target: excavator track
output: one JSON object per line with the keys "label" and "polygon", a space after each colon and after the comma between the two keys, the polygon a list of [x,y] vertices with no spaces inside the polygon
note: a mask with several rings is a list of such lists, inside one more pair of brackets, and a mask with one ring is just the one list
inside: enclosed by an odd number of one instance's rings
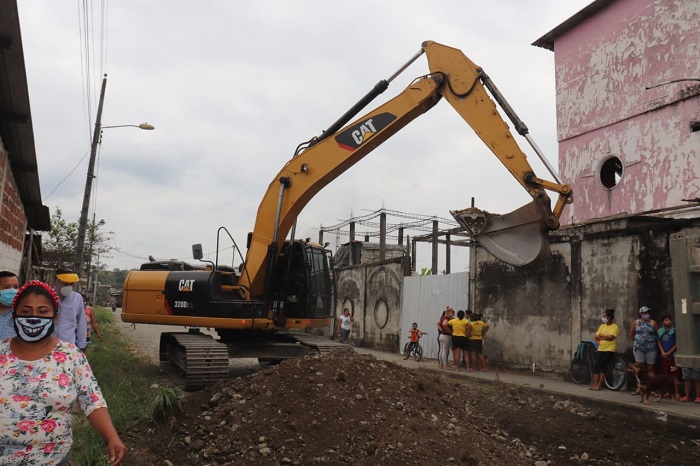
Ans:
{"label": "excavator track", "polygon": [[211,336],[200,333],[193,332],[189,333],[161,333],[160,348],[160,358],[161,368],[184,390],[189,391],[198,390],[213,384],[219,380],[227,380],[229,373],[229,358],[227,346],[216,341]]}
{"label": "excavator track", "polygon": [[[211,385],[220,380],[227,380],[229,375],[229,349],[227,345],[219,342],[211,336],[196,332],[183,333],[179,332],[169,332],[161,334],[160,349],[160,361],[161,369],[166,373],[185,391],[192,391],[199,390]],[[307,334],[277,334],[284,341],[272,342],[262,345],[246,346],[254,352],[242,354],[239,346],[238,357],[255,357],[263,354],[270,356],[264,351],[276,348],[283,350],[267,358],[258,358],[262,362],[266,361],[275,363],[290,357],[299,357],[303,355],[312,353],[325,354],[334,351],[354,352],[353,346],[333,341],[327,337]],[[287,349],[305,347],[307,350],[284,351],[285,344]],[[275,357],[286,354],[283,358]]]}

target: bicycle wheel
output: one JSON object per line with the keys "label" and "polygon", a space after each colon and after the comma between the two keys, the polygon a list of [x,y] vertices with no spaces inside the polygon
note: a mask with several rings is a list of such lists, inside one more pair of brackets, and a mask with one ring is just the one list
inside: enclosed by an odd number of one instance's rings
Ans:
{"label": "bicycle wheel", "polygon": [[627,379],[627,369],[626,364],[623,358],[617,355],[614,355],[607,367],[606,370],[604,382],[606,387],[611,390],[620,390],[625,386]]}
{"label": "bicycle wheel", "polygon": [[415,349],[414,350],[414,358],[416,362],[420,362],[422,358],[422,348],[420,345],[416,345]]}
{"label": "bicycle wheel", "polygon": [[403,350],[403,354],[405,359],[407,359],[410,357],[409,344],[410,343],[406,343]]}
{"label": "bicycle wheel", "polygon": [[587,362],[582,359],[574,358],[571,363],[570,370],[570,374],[572,381],[577,384],[584,384],[590,382],[590,377],[589,366]]}

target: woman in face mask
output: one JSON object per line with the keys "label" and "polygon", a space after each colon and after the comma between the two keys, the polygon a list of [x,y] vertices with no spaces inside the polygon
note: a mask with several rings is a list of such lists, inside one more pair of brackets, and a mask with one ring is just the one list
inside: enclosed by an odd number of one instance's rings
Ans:
{"label": "woman in face mask", "polygon": [[591,389],[597,391],[601,390],[605,377],[606,368],[615,353],[616,349],[617,338],[619,334],[619,327],[614,321],[615,309],[606,309],[601,317],[602,323],[595,335],[595,340],[598,344],[598,356],[593,369],[593,381]]}
{"label": "woman in face mask", "polygon": [[[639,314],[640,318],[634,321],[630,328],[630,337],[633,341],[633,352],[636,365],[642,369],[646,363],[646,369],[650,377],[654,377],[654,369],[658,352],[657,341],[657,335],[658,325],[656,321],[651,318],[651,309],[646,306],[642,306],[639,310]],[[639,394],[635,390],[632,394]]]}
{"label": "woman in face mask", "polygon": [[83,353],[72,344],[56,339],[52,334],[60,300],[54,290],[45,283],[35,280],[24,285],[15,296],[12,306],[14,310],[13,321],[17,335],[11,339],[0,341],[0,392],[6,400],[0,406],[0,459],[12,464],[68,465],[68,452],[72,442],[71,415],[73,403],[77,402],[94,428],[106,441],[111,464],[115,465],[121,462],[127,451],[114,428],[98,384]]}

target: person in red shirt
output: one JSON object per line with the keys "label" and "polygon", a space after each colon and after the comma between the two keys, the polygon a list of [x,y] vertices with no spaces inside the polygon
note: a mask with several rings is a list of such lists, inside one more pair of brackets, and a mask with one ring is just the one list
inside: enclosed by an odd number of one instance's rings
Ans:
{"label": "person in red shirt", "polygon": [[93,308],[89,304],[84,293],[83,296],[83,302],[85,309],[85,313],[87,328],[86,342],[90,343],[90,339],[91,329],[94,331],[101,343],[102,340],[102,335],[98,325],[97,320],[95,316]]}
{"label": "person in red shirt", "polygon": [[438,357],[439,365],[440,369],[448,369],[448,361],[451,350],[452,330],[446,323],[453,318],[455,314],[454,309],[448,306],[437,323],[438,333],[439,334],[438,339],[439,348]]}

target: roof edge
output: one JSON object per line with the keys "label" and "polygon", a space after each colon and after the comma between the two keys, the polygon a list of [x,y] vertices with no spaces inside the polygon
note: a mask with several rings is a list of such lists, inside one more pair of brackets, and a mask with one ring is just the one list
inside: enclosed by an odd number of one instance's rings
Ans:
{"label": "roof edge", "polygon": [[558,37],[605,8],[616,0],[596,0],[591,3],[544,35],[530,45],[544,48],[551,51],[554,51],[554,40]]}

